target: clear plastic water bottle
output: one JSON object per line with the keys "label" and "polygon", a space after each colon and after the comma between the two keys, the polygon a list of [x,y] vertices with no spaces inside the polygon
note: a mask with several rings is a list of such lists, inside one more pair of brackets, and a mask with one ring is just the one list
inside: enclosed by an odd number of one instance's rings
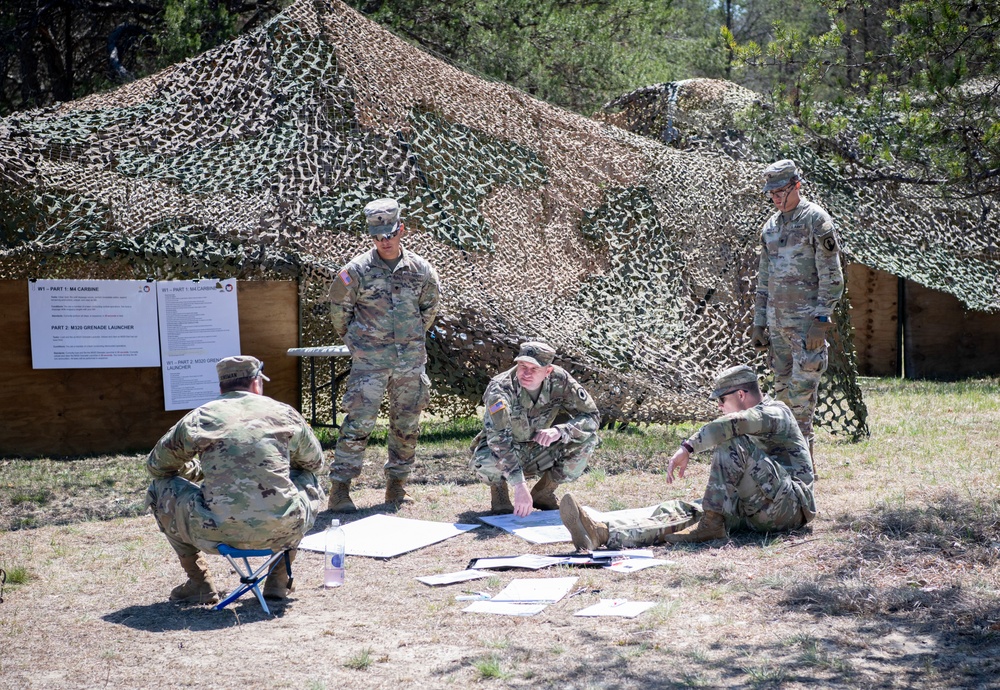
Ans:
{"label": "clear plastic water bottle", "polygon": [[329,588],[338,587],[344,585],[345,569],[345,551],[346,541],[345,534],[338,519],[333,519],[325,532],[324,587]]}

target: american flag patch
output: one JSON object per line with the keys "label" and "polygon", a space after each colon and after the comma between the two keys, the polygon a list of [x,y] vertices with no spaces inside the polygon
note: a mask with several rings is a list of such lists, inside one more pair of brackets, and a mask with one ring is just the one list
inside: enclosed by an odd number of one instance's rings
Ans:
{"label": "american flag patch", "polygon": [[351,285],[352,280],[347,270],[342,270],[339,274],[340,278],[345,285]]}
{"label": "american flag patch", "polygon": [[506,408],[506,403],[502,400],[497,400],[489,409],[490,414],[495,414]]}

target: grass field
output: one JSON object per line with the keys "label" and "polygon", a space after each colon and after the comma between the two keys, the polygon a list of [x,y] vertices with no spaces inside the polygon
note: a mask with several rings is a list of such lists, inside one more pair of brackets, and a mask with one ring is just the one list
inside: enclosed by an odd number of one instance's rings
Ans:
{"label": "grass field", "polygon": [[[805,531],[784,535],[737,534],[724,544],[655,548],[670,564],[627,575],[604,570],[558,567],[545,570],[499,572],[470,586],[426,587],[414,577],[463,569],[472,558],[520,553],[566,553],[568,545],[535,546],[489,527],[389,560],[350,557],[346,587],[328,592],[320,587],[321,556],[305,551],[296,562],[297,592],[269,619],[247,598],[224,612],[171,606],[166,593],[184,578],[170,549],[141,505],[148,479],[141,455],[0,461],[0,565],[7,573],[0,606],[0,687],[279,687],[300,688],[457,687],[628,688],[670,687],[991,688],[1000,685],[1000,380],[939,383],[863,380],[872,437],[856,444],[821,434],[817,443],[819,517]],[[606,434],[589,471],[569,488],[583,503],[605,510],[651,505],[667,498],[699,498],[708,472],[705,459],[691,466],[685,480],[666,485],[664,461],[692,427],[639,426]],[[475,419],[428,426],[421,440],[411,493],[416,503],[402,507],[398,516],[450,522],[472,522],[489,508],[489,489],[475,481],[465,464]],[[527,619],[463,613],[462,589],[497,591],[515,577],[576,576],[578,593]],[[384,444],[371,446],[356,494],[362,517],[387,510],[381,503]],[[657,603],[636,619],[574,618],[573,612],[612,596]],[[209,559],[219,585],[231,587],[235,580],[217,556]]]}

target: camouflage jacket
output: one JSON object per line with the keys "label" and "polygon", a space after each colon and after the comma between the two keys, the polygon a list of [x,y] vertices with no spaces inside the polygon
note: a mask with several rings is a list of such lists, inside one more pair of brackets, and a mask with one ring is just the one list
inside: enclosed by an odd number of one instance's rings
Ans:
{"label": "camouflage jacket", "polygon": [[436,271],[428,262],[416,254],[403,249],[401,259],[393,271],[379,256],[374,248],[368,252],[358,255],[339,272],[330,290],[331,316],[334,329],[352,353],[352,367],[357,370],[389,369],[415,367],[426,363],[425,334],[434,321],[440,303],[440,284]]}
{"label": "camouflage jacket", "polygon": [[325,463],[321,445],[302,415],[289,405],[246,391],[233,391],[190,411],[159,440],[147,459],[148,472],[156,478],[174,476],[199,461],[204,477],[202,488],[204,503],[228,543],[264,543],[268,534],[301,533],[306,517],[300,502],[298,489],[290,479],[290,469],[319,472]]}
{"label": "camouflage jacket", "polygon": [[787,471],[807,518],[807,522],[815,516],[816,510],[814,498],[812,465],[807,443],[788,405],[765,395],[760,403],[746,410],[725,415],[707,424],[687,440],[695,453],[711,450],[737,436],[747,436],[756,447]]}
{"label": "camouflage jacket", "polygon": [[844,282],[839,253],[839,240],[831,217],[819,206],[803,199],[792,211],[776,213],[763,225],[754,318],[754,325],[763,326],[800,328],[818,316],[830,317],[844,291]]}
{"label": "camouflage jacket", "polygon": [[553,371],[543,382],[536,402],[532,402],[529,393],[523,389],[516,375],[516,367],[495,376],[488,385],[483,397],[485,408],[484,429],[479,438],[484,436],[492,452],[498,459],[498,467],[510,484],[524,482],[523,467],[525,449],[537,431],[551,427],[558,414],[564,411],[570,418],[567,422],[555,425],[562,435],[557,443],[583,442],[595,434],[600,424],[600,414],[592,397],[567,371],[555,365]]}

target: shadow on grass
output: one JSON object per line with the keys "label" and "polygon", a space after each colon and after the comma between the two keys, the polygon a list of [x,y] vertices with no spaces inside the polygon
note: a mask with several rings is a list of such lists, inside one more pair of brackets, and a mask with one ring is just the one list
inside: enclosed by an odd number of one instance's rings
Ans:
{"label": "shadow on grass", "polygon": [[282,601],[267,601],[273,616],[267,616],[252,593],[248,593],[242,598],[218,612],[207,606],[181,606],[165,601],[147,605],[130,606],[103,616],[104,621],[142,631],[155,633],[188,630],[199,632],[226,629],[249,624],[266,623],[282,617],[294,608],[294,599]]}

